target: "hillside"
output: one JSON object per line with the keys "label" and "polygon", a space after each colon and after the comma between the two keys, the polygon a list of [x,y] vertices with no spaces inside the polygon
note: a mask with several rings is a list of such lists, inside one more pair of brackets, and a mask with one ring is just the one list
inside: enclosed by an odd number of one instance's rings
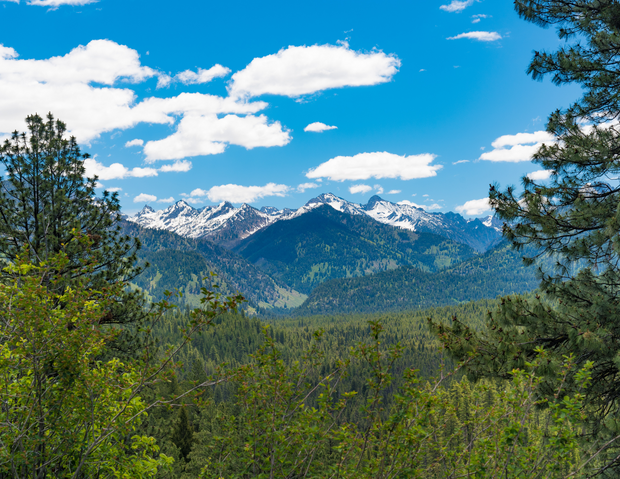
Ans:
{"label": "hillside", "polygon": [[278,221],[240,242],[233,250],[274,277],[300,292],[307,293],[328,279],[358,277],[378,272],[392,270],[400,266],[409,265],[423,271],[433,272],[475,256],[476,252],[470,247],[433,234],[415,232],[380,223],[365,215],[352,215],[340,212],[330,206],[323,204],[293,219]]}
{"label": "hillside", "polygon": [[182,301],[196,304],[200,287],[204,285],[202,279],[212,272],[219,274],[216,280],[221,287],[221,291],[227,294],[239,291],[248,301],[251,307],[294,307],[300,304],[306,297],[282,283],[275,280],[263,271],[249,263],[241,257],[205,239],[193,240],[164,230],[146,229],[133,223],[123,222],[123,230],[125,234],[138,237],[142,244],[142,249],[137,253],[141,262],[148,262],[151,266],[132,282],[157,300],[161,299],[165,290],[173,291],[176,287],[187,297]]}
{"label": "hillside", "polygon": [[471,258],[453,267],[434,273],[423,271],[418,268],[409,266],[358,278],[332,280],[319,285],[302,305],[295,311],[295,315],[332,314],[409,310],[458,304],[497,296],[530,291],[538,286],[535,268],[527,268],[523,266],[520,254],[514,252],[507,243],[503,243],[483,255]]}

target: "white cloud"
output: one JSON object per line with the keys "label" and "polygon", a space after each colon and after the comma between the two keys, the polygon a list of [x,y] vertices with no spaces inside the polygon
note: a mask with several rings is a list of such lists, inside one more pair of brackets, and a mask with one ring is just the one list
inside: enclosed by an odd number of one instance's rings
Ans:
{"label": "white cloud", "polygon": [[157,170],[152,168],[142,168],[136,167],[130,170],[130,169],[119,163],[114,163],[109,166],[105,166],[94,158],[89,158],[84,161],[85,175],[92,178],[96,175],[101,180],[122,179],[132,177],[140,177],[157,176]]}
{"label": "white cloud", "polygon": [[122,191],[122,188],[118,187],[113,187],[111,188],[106,188],[106,190],[112,193],[114,192],[118,192]]}
{"label": "white cloud", "polygon": [[552,135],[545,131],[538,131],[533,133],[519,133],[515,135],[504,135],[496,139],[492,144],[494,149],[481,155],[479,159],[483,160],[497,162],[519,162],[530,161],[535,153],[544,143],[551,144],[556,141]]}
{"label": "white cloud", "polygon": [[[219,186],[215,186],[206,192],[200,190],[201,193],[205,193],[211,202],[228,201],[234,203],[251,203],[265,197],[274,196],[286,196],[290,189],[287,185],[269,183],[264,186],[244,186],[232,184],[223,185]],[[191,196],[195,196],[195,189]]]}
{"label": "white cloud", "polygon": [[144,145],[144,141],[141,139],[135,139],[125,143],[125,147],[142,146]]}
{"label": "white cloud", "polygon": [[472,23],[474,24],[478,23],[483,19],[489,18],[489,15],[482,14],[478,14],[476,15],[472,15]]}
{"label": "white cloud", "polygon": [[468,32],[457,35],[452,37],[448,37],[447,40],[468,39],[472,39],[480,41],[488,42],[500,40],[502,37],[497,32],[477,31]]}
{"label": "white cloud", "polygon": [[[132,106],[135,100],[135,94],[131,89],[112,87],[118,82],[138,83],[157,75],[155,71],[141,65],[136,51],[107,40],[93,40],[85,46],[80,46],[65,55],[42,60],[21,60],[12,48],[0,47],[0,102],[3,106],[3,114],[0,118],[0,132],[11,132],[23,123],[25,117],[34,112],[45,114],[50,111],[67,123],[73,134],[83,143],[98,137],[102,132],[131,127],[141,121],[150,121],[147,116],[140,117]],[[152,117],[152,122],[162,122]]]}
{"label": "white cloud", "polygon": [[386,193],[390,195],[395,194],[399,194],[403,191],[399,190],[391,190]]}
{"label": "white cloud", "polygon": [[366,180],[372,178],[398,178],[406,180],[436,176],[437,172],[443,166],[430,164],[437,156],[432,154],[425,154],[406,156],[401,156],[386,152],[374,152],[372,153],[361,153],[351,157],[339,156],[331,159],[308,172],[305,177],[312,178],[328,178],[335,181],[354,180]]}
{"label": "white cloud", "polygon": [[335,126],[330,126],[320,122],[315,122],[306,126],[304,129],[305,132],[321,132],[329,130],[337,129],[337,127]]}
{"label": "white cloud", "polygon": [[481,198],[483,199],[472,200],[468,201],[464,204],[456,207],[455,210],[460,213],[464,213],[470,216],[475,216],[480,215],[486,212],[491,210],[490,204],[488,198]]}
{"label": "white cloud", "polygon": [[424,194],[423,197],[429,197],[429,195],[428,194]]}
{"label": "white cloud", "polygon": [[[54,8],[64,5],[68,5],[79,6],[97,2],[99,0],[29,0],[27,5],[42,6],[46,6]],[[19,3],[19,0],[16,0],[16,3]]]}
{"label": "white cloud", "polygon": [[228,144],[238,145],[246,148],[283,146],[289,143],[291,139],[289,132],[277,121],[270,123],[267,117],[263,115],[256,116],[250,115],[242,117],[235,115],[227,115],[222,118],[213,115],[186,115],[180,122],[176,132],[164,139],[155,141],[150,141],[145,145],[144,150],[148,162],[159,160],[177,159],[202,155],[210,155],[222,153],[226,148]]}
{"label": "white cloud", "polygon": [[384,190],[380,185],[374,185],[374,189],[376,190],[376,194],[379,195],[383,194]]}
{"label": "white cloud", "polygon": [[469,163],[469,160],[460,160],[455,162],[451,163],[454,165],[460,164]]}
{"label": "white cloud", "polygon": [[449,12],[460,12],[474,3],[474,0],[452,0],[450,4],[440,6],[440,9]]}
{"label": "white cloud", "polygon": [[[88,143],[105,132],[131,128],[141,123],[174,125],[181,118],[177,131],[160,142],[148,142],[145,146],[148,160],[163,159],[179,159],[185,156],[220,153],[230,144],[236,144],[249,148],[260,146],[279,146],[290,142],[290,135],[278,122],[270,123],[266,117],[254,115],[269,106],[264,102],[240,102],[231,98],[197,93],[184,93],[168,98],[151,97],[139,102],[134,91],[127,87],[132,83],[139,83],[162,74],[141,64],[138,53],[132,49],[108,40],[93,40],[85,46],[77,47],[66,55],[42,60],[19,59],[14,49],[0,45],[0,104],[4,106],[0,121],[0,134],[23,128],[24,117],[35,112],[44,113],[51,111],[67,124],[80,143]],[[213,69],[200,71],[195,75],[182,75],[179,81],[193,82],[206,80],[209,75],[219,73]],[[183,148],[181,154],[172,153],[180,144]],[[200,128],[209,131],[208,135],[200,134]],[[162,148],[162,155],[157,154],[157,148]]]}
{"label": "white cloud", "polygon": [[539,170],[526,174],[528,178],[535,181],[541,181],[546,180],[550,178],[553,172],[553,170]]}
{"label": "white cloud", "polygon": [[216,78],[227,76],[232,70],[217,64],[207,70],[200,68],[195,72],[188,70],[179,73],[172,77],[168,75],[160,75],[157,84],[157,88],[160,88],[168,86],[172,83],[182,83],[186,85],[193,84],[200,84],[207,83]]}
{"label": "white cloud", "polygon": [[158,171],[165,172],[186,172],[192,169],[192,162],[185,160],[181,161],[176,161],[172,164],[167,164],[162,166]]}
{"label": "white cloud", "polygon": [[157,200],[158,203],[172,203],[176,200],[172,197],[168,198],[162,199]]}
{"label": "white cloud", "polygon": [[419,72],[424,72],[427,70],[423,69],[420,69]]}
{"label": "white cloud", "polygon": [[298,191],[302,193],[304,193],[306,190],[311,189],[318,188],[320,185],[318,183],[308,182],[309,183],[305,183],[298,185],[297,190]]}
{"label": "white cloud", "polygon": [[371,186],[363,184],[357,184],[359,185],[354,185],[349,188],[349,193],[354,194],[360,193],[364,194],[372,190],[373,189]]}
{"label": "white cloud", "polygon": [[[208,192],[199,188],[197,188],[192,191],[189,196],[192,197],[206,197],[208,194]],[[186,196],[188,195],[182,194],[182,196]]]}
{"label": "white cloud", "polygon": [[140,194],[134,198],[133,202],[136,203],[146,203],[155,202],[158,198],[154,195],[146,194],[142,193]]}
{"label": "white cloud", "polygon": [[442,208],[442,206],[437,204],[427,205],[420,205],[415,203],[408,200],[403,200],[399,202],[396,204],[412,206],[418,208],[425,209],[423,210],[430,211],[440,209]]}
{"label": "white cloud", "polygon": [[515,135],[504,135],[496,139],[491,145],[495,148],[502,148],[506,146],[512,146],[524,144],[548,142],[554,141],[554,136],[545,131],[538,131],[533,133],[519,133]]}
{"label": "white cloud", "polygon": [[397,72],[401,63],[398,57],[374,50],[368,53],[355,52],[345,42],[338,45],[290,46],[274,54],[255,59],[244,69],[234,74],[229,87],[229,94],[233,97],[253,97],[268,94],[297,97],[324,90],[349,86],[367,86],[388,82]]}

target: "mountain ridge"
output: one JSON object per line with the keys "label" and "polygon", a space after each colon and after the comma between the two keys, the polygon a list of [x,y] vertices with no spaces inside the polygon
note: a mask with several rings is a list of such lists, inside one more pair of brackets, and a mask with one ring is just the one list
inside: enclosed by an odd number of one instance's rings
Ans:
{"label": "mountain ridge", "polygon": [[167,230],[188,238],[205,238],[227,248],[231,249],[250,236],[276,222],[294,219],[324,204],[340,212],[351,215],[364,215],[384,224],[410,231],[435,234],[469,246],[480,252],[484,252],[496,244],[501,236],[501,224],[497,219],[491,216],[482,219],[476,218],[467,220],[457,213],[433,213],[405,202],[392,203],[376,195],[370,198],[366,205],[349,202],[331,193],[323,193],[296,210],[286,208],[282,210],[272,207],[263,207],[259,210],[245,203],[237,208],[227,201],[215,206],[206,206],[197,210],[182,199],[164,210],[156,211],[147,205],[137,214],[126,219],[145,228]]}

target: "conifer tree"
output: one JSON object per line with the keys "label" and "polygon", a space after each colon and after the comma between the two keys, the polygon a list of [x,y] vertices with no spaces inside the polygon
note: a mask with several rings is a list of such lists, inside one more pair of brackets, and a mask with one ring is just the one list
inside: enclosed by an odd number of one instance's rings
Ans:
{"label": "conifer tree", "polygon": [[178,418],[172,436],[172,441],[178,448],[183,458],[187,460],[193,444],[193,428],[185,407],[183,405],[179,410]]}
{"label": "conifer tree", "polygon": [[573,354],[579,364],[593,360],[592,381],[587,397],[590,422],[587,432],[588,439],[602,446],[607,443],[609,458],[602,470],[620,470],[620,456],[615,442],[620,436],[620,426],[614,418],[620,414],[620,294],[620,130],[620,65],[617,60],[620,49],[620,4],[615,0],[515,0],[515,9],[523,19],[545,27],[553,25],[558,26],[558,36],[568,44],[554,52],[535,52],[527,72],[536,80],[551,75],[555,84],[577,83],[585,88],[584,96],[565,110],[556,110],[549,118],[547,130],[557,139],[542,146],[533,158],[533,162],[551,173],[547,181],[534,181],[527,177],[522,178],[522,192],[512,186],[503,191],[496,185],[490,186],[490,202],[498,217],[506,221],[503,234],[523,253],[527,265],[542,257],[555,259],[555,268],[539,268],[542,295],[528,301],[524,298],[504,298],[498,312],[490,314],[486,333],[478,334],[457,320],[452,327],[437,324],[433,326],[451,352],[458,358],[474,357],[469,366],[472,376],[498,376],[508,378],[514,368],[523,368],[535,355],[535,348],[542,346],[552,353],[545,369],[547,382],[543,390],[550,394],[555,387],[563,355]]}
{"label": "conifer tree", "polygon": [[[98,199],[95,195],[97,177],[85,178],[84,162],[90,155],[81,152],[75,137],[66,138],[67,129],[65,124],[50,113],[45,120],[36,114],[26,117],[27,133],[15,132],[0,148],[0,162],[5,170],[4,177],[0,177],[0,256],[11,262],[26,248],[31,261],[36,265],[62,251],[69,259],[61,274],[65,280],[57,286],[62,289],[81,279],[84,263],[92,266],[85,284],[86,288],[99,289],[109,284],[132,279],[142,271],[136,265],[136,252],[140,246],[139,241],[122,235],[120,231],[120,206],[117,194],[104,191]],[[139,294],[123,292],[101,322],[110,324],[137,325],[143,318],[143,302]],[[135,337],[131,337],[129,329],[125,327],[124,338],[114,342],[118,352],[136,348]],[[92,239],[88,248],[79,242],[71,241],[79,233]]]}

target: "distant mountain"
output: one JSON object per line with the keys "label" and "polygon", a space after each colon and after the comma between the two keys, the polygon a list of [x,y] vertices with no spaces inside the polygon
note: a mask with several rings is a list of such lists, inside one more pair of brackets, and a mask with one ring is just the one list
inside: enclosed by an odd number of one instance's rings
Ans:
{"label": "distant mountain", "polygon": [[126,219],[148,229],[166,230],[188,238],[205,238],[230,249],[240,240],[271,223],[278,217],[277,209],[274,215],[264,213],[246,204],[236,209],[230,202],[224,202],[216,206],[208,206],[200,209],[196,209],[182,200],[163,210],[156,211],[147,205],[137,214]]}
{"label": "distant mountain", "polygon": [[535,267],[524,267],[520,253],[515,252],[505,241],[497,247],[481,255],[435,273],[427,272],[411,266],[399,268],[362,277],[327,281],[316,287],[306,301],[295,311],[295,315],[354,313],[366,313],[386,311],[399,311],[451,305],[482,299],[493,299],[500,295],[522,293],[533,290],[539,286]]}
{"label": "distant mountain", "polygon": [[351,214],[367,215],[379,222],[407,230],[426,233],[432,233],[467,245],[478,251],[485,251],[497,242],[501,235],[501,223],[492,217],[487,217],[482,221],[478,219],[466,220],[460,215],[452,212],[444,213],[429,213],[423,209],[404,202],[400,203],[394,203],[384,200],[376,195],[370,198],[367,204],[363,206],[348,202],[331,194],[323,194],[306,204],[305,208],[312,208],[319,204],[327,204],[339,211]]}
{"label": "distant mountain", "polygon": [[339,212],[354,216],[365,216],[384,224],[410,231],[435,234],[469,246],[482,252],[495,245],[501,237],[501,223],[492,217],[468,220],[455,213],[431,213],[405,202],[393,203],[382,199],[378,196],[373,196],[366,205],[349,202],[328,192],[312,199],[296,211],[289,209],[279,210],[273,207],[264,207],[259,210],[245,203],[238,208],[227,202],[218,205],[195,209],[184,201],[180,201],[164,210],[156,211],[147,205],[142,211],[126,219],[146,228],[171,231],[188,238],[207,238],[229,249],[235,247],[239,242],[274,223],[297,218],[322,205],[328,205]]}
{"label": "distant mountain", "polygon": [[219,274],[215,280],[223,293],[228,294],[239,292],[247,299],[252,307],[270,308],[275,307],[295,307],[302,303],[306,296],[276,280],[238,255],[203,238],[198,240],[182,237],[169,231],[143,228],[135,223],[122,222],[123,233],[140,239],[142,247],[138,254],[140,261],[151,263],[150,267],[132,282],[156,300],[162,299],[165,290],[173,291],[176,287],[185,295],[182,301],[197,305],[200,287],[204,285],[202,279],[212,272]]}
{"label": "distant mountain", "polygon": [[396,268],[403,265],[413,265],[424,271],[436,271],[477,255],[475,251],[468,246],[434,234],[420,233],[405,229],[399,229],[376,221],[367,215],[358,212],[346,204],[342,205],[345,212],[338,211],[328,204],[316,201],[304,213],[296,212],[290,219],[275,222],[238,243],[234,250],[249,261],[296,290],[307,294],[315,287],[326,280],[336,278],[356,277]]}

